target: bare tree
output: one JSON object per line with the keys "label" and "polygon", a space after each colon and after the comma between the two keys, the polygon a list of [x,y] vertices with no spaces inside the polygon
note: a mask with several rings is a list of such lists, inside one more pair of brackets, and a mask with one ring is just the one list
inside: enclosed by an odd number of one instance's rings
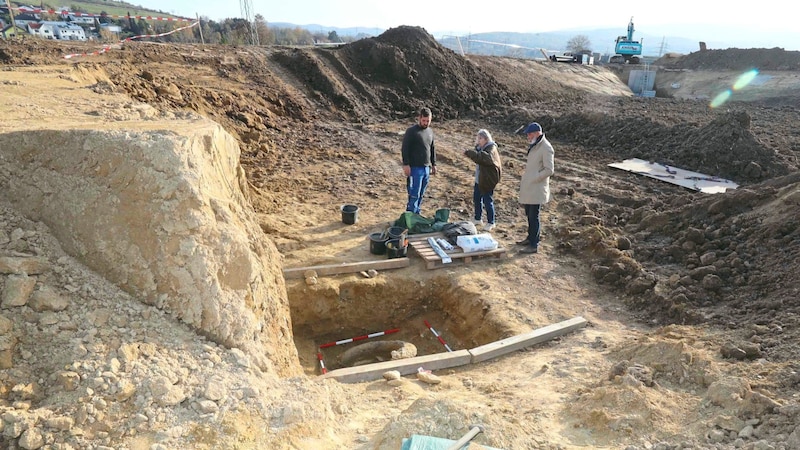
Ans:
{"label": "bare tree", "polygon": [[269,28],[265,18],[260,14],[256,14],[254,18],[254,22],[258,36],[260,44],[263,45],[270,45],[274,44],[275,39],[272,32]]}
{"label": "bare tree", "polygon": [[568,40],[567,45],[567,49],[574,54],[583,53],[591,53],[591,43],[587,35],[577,35]]}

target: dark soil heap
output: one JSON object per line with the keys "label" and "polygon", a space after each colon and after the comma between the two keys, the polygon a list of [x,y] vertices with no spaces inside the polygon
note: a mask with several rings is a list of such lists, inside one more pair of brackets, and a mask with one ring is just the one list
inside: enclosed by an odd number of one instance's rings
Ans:
{"label": "dark soil heap", "polygon": [[409,117],[421,106],[432,107],[438,119],[453,119],[510,102],[510,95],[502,89],[493,77],[482,72],[473,64],[441,45],[423,29],[418,27],[402,26],[388,30],[377,37],[359,40],[337,49],[292,49],[276,53],[274,59],[300,79],[335,109],[346,113],[350,119],[370,120],[362,115],[369,111],[377,111],[381,114],[396,117]]}
{"label": "dark soil heap", "polygon": [[402,26],[390,29],[376,38],[360,40],[342,49],[346,59],[355,74],[361,79],[385,86],[402,99],[405,92],[409,97],[399,103],[389,102],[395,110],[402,111],[417,105],[425,104],[435,109],[441,119],[453,119],[462,115],[509,103],[509,94],[501,89],[496,80],[462,57],[442,46],[422,28]]}
{"label": "dark soil heap", "polygon": [[711,70],[721,70],[744,71],[755,69],[762,70],[800,70],[800,51],[787,51],[781,48],[763,49],[750,49],[728,48],[730,49],[697,51],[677,57],[662,57],[653,64],[670,69]]}
{"label": "dark soil heap", "polygon": [[[710,122],[700,126],[694,123],[667,124],[655,121],[646,116],[633,117],[629,114],[622,117],[609,117],[583,112],[568,114],[557,119],[545,118],[543,123],[552,123],[548,131],[550,136],[583,145],[614,159],[638,158],[663,164],[686,168],[742,183],[752,183],[787,174],[799,168],[796,159],[784,154],[760,141],[753,133],[750,114],[745,110],[709,114]],[[631,100],[634,106],[638,100]]]}

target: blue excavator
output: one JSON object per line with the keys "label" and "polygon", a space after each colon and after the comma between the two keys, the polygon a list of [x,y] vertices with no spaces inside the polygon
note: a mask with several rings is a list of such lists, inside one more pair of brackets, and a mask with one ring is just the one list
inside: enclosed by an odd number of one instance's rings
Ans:
{"label": "blue excavator", "polygon": [[639,57],[642,53],[642,40],[634,40],[633,38],[634,28],[633,17],[631,17],[627,30],[627,35],[622,36],[618,36],[616,40],[615,51],[616,54],[609,59],[609,63],[628,64],[640,64],[640,59]]}

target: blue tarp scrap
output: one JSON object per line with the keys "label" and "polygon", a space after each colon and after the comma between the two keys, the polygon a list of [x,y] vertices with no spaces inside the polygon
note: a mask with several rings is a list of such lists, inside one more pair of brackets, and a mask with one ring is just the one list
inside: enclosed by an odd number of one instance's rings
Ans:
{"label": "blue tarp scrap", "polygon": [[[401,450],[447,450],[451,446],[457,442],[457,440],[453,440],[435,437],[418,435],[413,435],[409,438],[403,438],[402,443]],[[489,447],[474,443],[466,444],[464,448],[470,450],[502,450],[493,447]]]}

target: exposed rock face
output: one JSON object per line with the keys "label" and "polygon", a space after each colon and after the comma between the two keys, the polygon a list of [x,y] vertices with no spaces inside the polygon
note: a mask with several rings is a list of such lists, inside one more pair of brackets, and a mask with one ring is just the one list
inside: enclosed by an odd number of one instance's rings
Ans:
{"label": "exposed rock face", "polygon": [[13,204],[32,219],[46,223],[67,252],[144,302],[160,307],[218,343],[246,351],[263,370],[274,364],[288,375],[298,372],[284,284],[280,269],[280,255],[259,229],[245,196],[246,182],[239,160],[239,148],[235,140],[218,125],[199,119],[196,126],[180,134],[170,131],[148,132],[101,131],[30,131],[5,134],[0,139],[9,161],[3,183]]}

